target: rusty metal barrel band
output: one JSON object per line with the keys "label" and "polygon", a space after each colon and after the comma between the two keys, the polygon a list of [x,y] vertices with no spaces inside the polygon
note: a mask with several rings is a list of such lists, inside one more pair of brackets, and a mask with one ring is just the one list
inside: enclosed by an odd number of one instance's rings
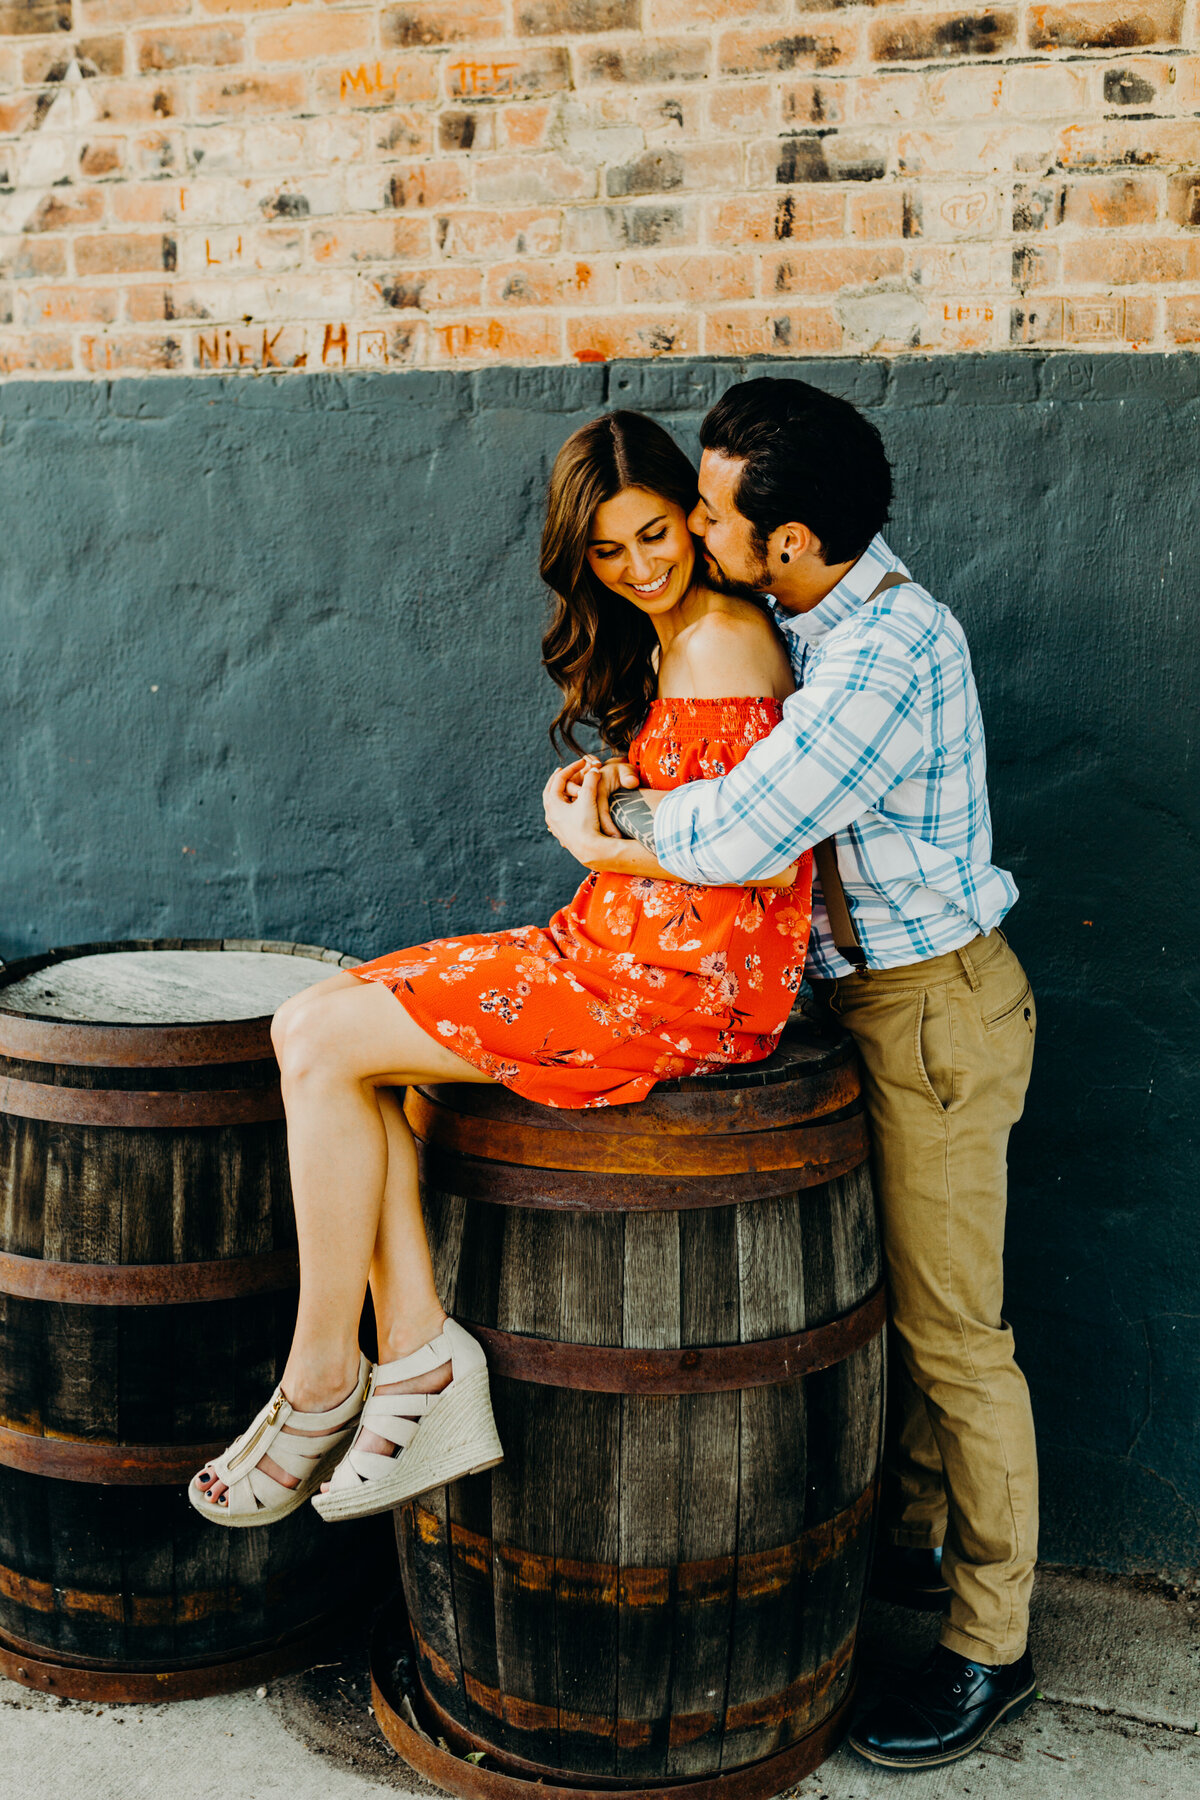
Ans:
{"label": "rusty metal barrel band", "polygon": [[172,1446],[121,1444],[51,1438],[0,1427],[0,1463],[24,1472],[56,1479],[103,1485],[173,1485],[186,1483],[199,1468],[226,1448],[225,1442]]}
{"label": "rusty metal barrel band", "polygon": [[285,1116],[279,1085],[244,1089],[139,1091],[103,1088],[79,1088],[4,1078],[0,1080],[0,1114],[40,1121],[140,1129],[166,1129],[239,1125],[280,1120]]}
{"label": "rusty metal barrel band", "polygon": [[60,1022],[0,1011],[0,1054],[22,1060],[81,1066],[124,1068],[182,1067],[215,1063],[263,1061],[273,1058],[269,1018],[204,1024],[157,1026]]}
{"label": "rusty metal barrel band", "polygon": [[867,1151],[854,1149],[840,1162],[824,1168],[765,1171],[731,1177],[680,1177],[601,1173],[539,1168],[489,1161],[427,1146],[416,1139],[421,1181],[446,1193],[491,1204],[560,1212],[626,1211],[631,1212],[689,1210],[732,1205],[793,1194],[851,1172],[865,1161]]}
{"label": "rusty metal barrel band", "polygon": [[540,1168],[623,1175],[726,1176],[759,1172],[816,1170],[813,1181],[825,1181],[864,1160],[868,1144],[864,1114],[860,1110],[805,1126],[732,1134],[709,1131],[694,1135],[607,1136],[565,1128],[548,1130],[458,1112],[429,1099],[420,1089],[409,1088],[405,1103],[406,1117],[418,1137],[430,1148],[458,1151],[484,1160]]}
{"label": "rusty metal barrel band", "polygon": [[733,1345],[654,1349],[601,1346],[538,1338],[486,1327],[469,1320],[459,1321],[484,1345],[491,1374],[527,1383],[598,1392],[649,1395],[676,1395],[791,1383],[844,1360],[881,1332],[886,1318],[886,1292],[881,1285],[854,1309],[824,1325],[783,1337]]}
{"label": "rusty metal barrel band", "polygon": [[532,1764],[468,1733],[423,1694],[421,1698],[429,1709],[428,1725],[462,1750],[483,1750],[495,1769],[468,1762],[460,1751],[441,1748],[427,1732],[413,1729],[399,1713],[399,1700],[385,1671],[381,1632],[372,1648],[372,1694],[375,1717],[386,1738],[410,1766],[443,1791],[466,1800],[536,1800],[536,1795],[559,1794],[570,1800],[610,1800],[619,1793],[627,1800],[665,1800],[672,1795],[684,1800],[769,1800],[819,1766],[845,1734],[856,1698],[853,1677],[844,1698],[824,1720],[782,1751],[717,1775],[681,1780],[669,1777],[656,1780],[585,1777]]}
{"label": "rusty metal barrel band", "polygon": [[94,1306],[164,1306],[232,1299],[283,1291],[298,1285],[299,1275],[298,1251],[288,1249],[237,1258],[170,1264],[100,1264],[56,1261],[0,1251],[0,1293],[35,1300]]}
{"label": "rusty metal barrel band", "polygon": [[321,1619],[280,1643],[228,1660],[163,1669],[114,1666],[63,1658],[9,1633],[0,1634],[0,1674],[28,1688],[60,1697],[104,1703],[152,1704],[223,1694],[256,1685],[272,1677],[303,1668],[328,1651],[329,1624]]}

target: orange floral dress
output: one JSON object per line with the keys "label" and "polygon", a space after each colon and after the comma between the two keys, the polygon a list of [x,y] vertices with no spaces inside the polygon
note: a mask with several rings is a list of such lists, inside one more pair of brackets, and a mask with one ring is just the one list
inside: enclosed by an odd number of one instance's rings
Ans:
{"label": "orange floral dress", "polygon": [[[659,1080],[704,1073],[731,1063],[757,1061],[773,1051],[801,981],[811,918],[811,854],[804,855],[795,884],[785,889],[695,886],[666,880],[592,873],[548,925],[433,941],[379,958],[352,971],[361,980],[386,984],[422,1029],[485,1073],[532,1101],[570,1109],[640,1101]],[[770,697],[709,700],[655,700],[627,758],[645,786],[664,789],[727,773],[781,720],[782,705]]]}

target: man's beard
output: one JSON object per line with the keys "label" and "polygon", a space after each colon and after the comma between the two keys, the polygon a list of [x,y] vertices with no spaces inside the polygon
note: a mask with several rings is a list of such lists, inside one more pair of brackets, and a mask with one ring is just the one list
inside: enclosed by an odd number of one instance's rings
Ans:
{"label": "man's beard", "polygon": [[765,595],[770,591],[771,579],[765,560],[760,556],[754,582],[736,580],[728,575],[705,548],[702,552],[707,585],[720,593],[761,603]]}

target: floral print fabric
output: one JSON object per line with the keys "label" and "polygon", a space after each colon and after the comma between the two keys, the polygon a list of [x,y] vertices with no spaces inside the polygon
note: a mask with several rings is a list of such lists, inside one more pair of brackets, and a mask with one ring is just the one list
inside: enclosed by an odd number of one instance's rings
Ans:
{"label": "floral print fabric", "polygon": [[[811,855],[805,854],[795,883],[787,889],[719,888],[593,872],[548,925],[429,942],[364,964],[352,972],[360,979],[385,983],[424,1030],[482,1071],[530,1100],[568,1109],[639,1101],[660,1080],[708,1072],[729,1063],[758,1061],[773,1051],[801,981],[811,920]],[[770,698],[655,701],[628,755],[644,786],[665,789],[726,774],[781,720],[782,705]]]}

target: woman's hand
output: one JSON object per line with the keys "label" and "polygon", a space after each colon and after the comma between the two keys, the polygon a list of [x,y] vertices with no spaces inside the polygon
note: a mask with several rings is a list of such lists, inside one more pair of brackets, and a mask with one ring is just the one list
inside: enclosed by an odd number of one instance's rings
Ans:
{"label": "woman's hand", "polygon": [[591,867],[611,849],[611,840],[601,828],[598,808],[601,766],[595,757],[583,757],[564,768],[555,771],[542,791],[546,826],[562,847],[586,867]]}
{"label": "woman's hand", "polygon": [[624,836],[613,823],[609,808],[611,797],[618,791],[636,789],[639,785],[639,778],[629,763],[622,758],[614,758],[603,764],[595,756],[584,756],[568,768],[567,794],[573,799],[579,796],[581,775],[584,768],[595,765],[599,769],[600,775],[597,791],[597,809],[601,830],[610,837],[619,838]]}

